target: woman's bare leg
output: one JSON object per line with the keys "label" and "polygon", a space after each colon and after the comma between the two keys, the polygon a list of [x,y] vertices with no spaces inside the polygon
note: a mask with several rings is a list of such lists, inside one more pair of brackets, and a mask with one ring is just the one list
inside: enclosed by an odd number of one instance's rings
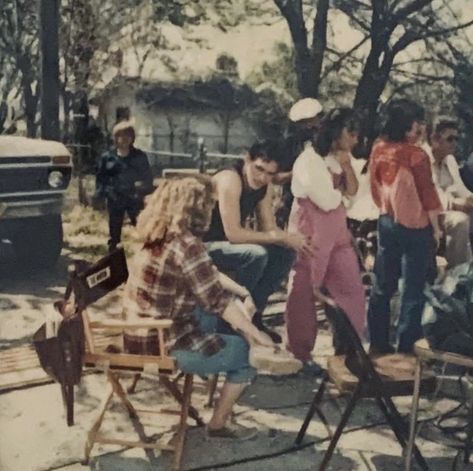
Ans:
{"label": "woman's bare leg", "polygon": [[214,430],[224,427],[231,414],[234,405],[248,384],[244,383],[233,383],[225,382],[222,388],[219,399],[214,409],[213,415],[208,424],[208,428]]}

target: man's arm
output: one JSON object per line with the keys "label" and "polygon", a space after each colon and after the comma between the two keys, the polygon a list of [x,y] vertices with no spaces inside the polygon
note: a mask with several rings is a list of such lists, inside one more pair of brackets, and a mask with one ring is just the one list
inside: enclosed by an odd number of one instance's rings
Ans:
{"label": "man's arm", "polygon": [[142,151],[136,148],[135,152],[137,153],[136,166],[136,179],[133,183],[138,195],[143,196],[152,192],[154,188],[153,187],[153,178],[151,169],[147,155]]}
{"label": "man's arm", "polygon": [[263,231],[267,232],[276,230],[280,230],[277,226],[276,221],[274,215],[272,204],[274,196],[273,186],[268,185],[267,191],[265,196],[258,204],[256,210],[256,215],[259,227]]}
{"label": "man's arm", "polygon": [[275,176],[273,180],[274,185],[275,184],[282,185],[282,184],[290,182],[292,177],[292,170],[290,171],[282,172],[278,172]]}
{"label": "man's arm", "polygon": [[458,163],[453,155],[448,155],[446,158],[446,165],[453,181],[452,185],[446,188],[445,192],[448,196],[449,200],[449,204],[448,209],[466,212],[470,212],[473,208],[473,195],[464,184],[460,174]]}
{"label": "man's arm", "polygon": [[96,165],[96,183],[95,198],[102,198],[106,196],[106,189],[107,177],[106,172],[105,165],[107,154],[103,154],[100,158]]}
{"label": "man's arm", "polygon": [[256,214],[259,226],[266,234],[271,234],[276,240],[275,244],[291,248],[294,250],[303,252],[308,255],[312,253],[313,248],[304,235],[297,233],[293,233],[284,231],[277,226],[273,210],[273,199],[274,197],[272,185],[269,185],[265,197],[261,200],[256,209]]}

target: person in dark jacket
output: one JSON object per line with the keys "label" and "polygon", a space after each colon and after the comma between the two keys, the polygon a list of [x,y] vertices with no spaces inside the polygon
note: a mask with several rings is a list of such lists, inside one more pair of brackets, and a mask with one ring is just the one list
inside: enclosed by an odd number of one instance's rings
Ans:
{"label": "person in dark jacket", "polygon": [[121,121],[115,125],[112,132],[115,148],[103,154],[98,165],[96,176],[96,198],[106,199],[109,218],[109,239],[108,244],[110,252],[114,250],[121,239],[121,232],[125,214],[127,214],[132,224],[136,226],[136,219],[143,206],[144,197],[153,190],[153,179],[147,156],[144,152],[134,147],[135,135],[133,124],[129,121]]}

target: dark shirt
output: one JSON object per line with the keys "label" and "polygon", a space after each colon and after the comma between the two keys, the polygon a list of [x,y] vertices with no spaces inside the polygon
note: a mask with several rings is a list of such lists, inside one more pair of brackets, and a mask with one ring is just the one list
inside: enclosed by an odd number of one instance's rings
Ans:
{"label": "dark shirt", "polygon": [[[244,161],[242,160],[237,162],[234,166],[229,168],[231,170],[236,172],[240,178],[242,186],[242,192],[240,198],[240,222],[243,227],[245,225],[247,218],[253,214],[259,202],[265,197],[267,190],[266,186],[257,190],[251,189],[245,182],[243,176],[243,169]],[[205,242],[212,241],[227,241],[219,208],[218,201],[212,213],[211,223],[208,232],[204,235],[203,239]]]}
{"label": "dark shirt", "polygon": [[120,157],[115,149],[107,152],[103,154],[98,165],[96,176],[96,196],[103,197],[113,200],[126,198],[141,199],[153,190],[153,178],[147,156],[143,151],[132,147],[128,155],[124,157]]}

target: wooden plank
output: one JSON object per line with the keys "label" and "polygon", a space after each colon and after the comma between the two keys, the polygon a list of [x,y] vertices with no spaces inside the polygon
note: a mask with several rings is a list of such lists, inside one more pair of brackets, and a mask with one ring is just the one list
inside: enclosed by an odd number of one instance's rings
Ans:
{"label": "wooden plank", "polygon": [[149,355],[136,355],[123,353],[117,354],[101,353],[86,353],[84,360],[86,364],[107,364],[111,367],[119,367],[142,368],[146,369],[147,365],[154,365],[161,370],[174,370],[175,366],[175,360],[170,357],[164,357]]}
{"label": "wooden plank", "polygon": [[[4,350],[0,350],[0,392],[6,392],[12,390],[29,386],[51,383],[52,381],[40,366],[38,357],[33,346],[28,343],[19,347],[15,347]],[[97,348],[104,348],[110,345],[117,345],[121,346],[123,336],[115,334],[110,335],[100,334],[96,334],[96,344]]]}

